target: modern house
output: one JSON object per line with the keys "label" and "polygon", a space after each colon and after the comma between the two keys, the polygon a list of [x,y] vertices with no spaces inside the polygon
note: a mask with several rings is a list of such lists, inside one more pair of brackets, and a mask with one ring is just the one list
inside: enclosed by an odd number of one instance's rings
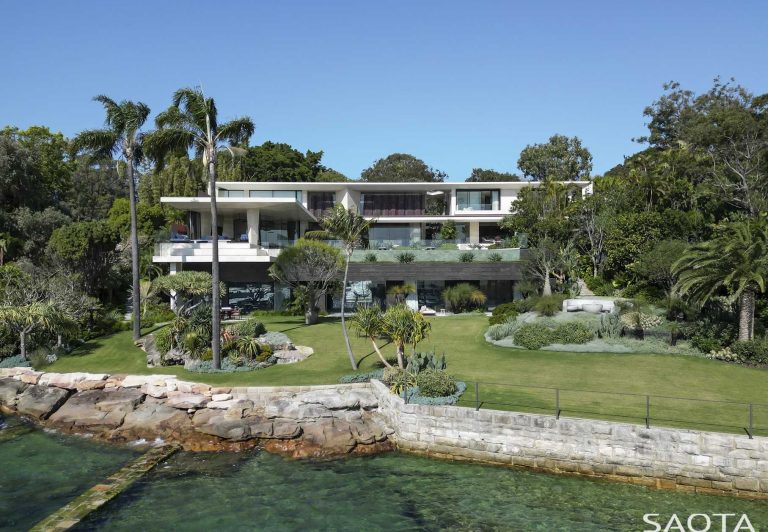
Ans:
{"label": "modern house", "polygon": [[[511,300],[522,275],[520,238],[505,238],[497,223],[508,213],[521,189],[540,185],[535,182],[463,183],[379,183],[357,182],[320,183],[257,182],[219,182],[216,186],[218,217],[219,258],[222,279],[228,287],[228,305],[244,310],[281,308],[290,293],[286,287],[276,286],[268,274],[268,268],[283,248],[290,245],[307,231],[319,229],[318,221],[324,211],[338,203],[376,221],[367,235],[365,248],[355,251],[350,269],[349,304],[352,308],[359,303],[386,302],[388,287],[406,284],[416,286],[416,292],[408,296],[407,303],[413,307],[442,308],[442,289],[458,282],[473,282],[486,294],[490,305]],[[161,202],[186,212],[186,224],[174,226],[169,241],[157,244],[153,261],[170,264],[171,274],[183,270],[210,270],[212,228],[208,192],[196,197],[162,197]],[[575,194],[588,194],[592,183],[585,181],[566,182]],[[328,311],[340,310],[340,294],[329,294],[325,306]],[[455,228],[454,232],[440,230],[449,220]]]}

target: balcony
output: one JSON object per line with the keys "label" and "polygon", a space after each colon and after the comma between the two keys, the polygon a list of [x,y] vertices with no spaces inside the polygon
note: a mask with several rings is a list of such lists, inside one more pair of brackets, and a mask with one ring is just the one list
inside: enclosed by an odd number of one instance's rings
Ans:
{"label": "balcony", "polygon": [[[153,258],[153,262],[166,263],[210,263],[212,259],[212,243],[208,241],[190,241],[186,242],[165,242],[156,244]],[[219,255],[219,262],[224,263],[251,262],[272,262],[281,250],[277,246],[273,249],[266,249],[260,246],[252,246],[246,242],[234,242],[221,240],[218,247]]]}

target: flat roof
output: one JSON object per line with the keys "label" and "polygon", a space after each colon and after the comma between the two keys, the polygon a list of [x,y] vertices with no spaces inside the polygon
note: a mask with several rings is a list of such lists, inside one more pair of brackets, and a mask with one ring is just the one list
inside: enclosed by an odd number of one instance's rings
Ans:
{"label": "flat roof", "polygon": [[[335,191],[343,189],[381,191],[395,191],[410,190],[417,191],[467,189],[499,189],[518,190],[529,186],[538,187],[542,183],[538,181],[475,182],[385,182],[387,183],[354,181],[342,182],[228,182],[216,182],[217,188],[231,190],[304,190]],[[585,188],[591,185],[592,181],[561,181],[565,185],[576,186],[580,188]]]}
{"label": "flat roof", "polygon": [[[217,197],[216,200],[218,212],[226,213],[231,212],[242,212],[251,209],[259,209],[261,213],[265,214],[279,220],[282,219],[312,221],[317,221],[316,217],[294,198],[239,198]],[[201,212],[210,212],[210,197],[161,197],[160,201],[180,209]]]}

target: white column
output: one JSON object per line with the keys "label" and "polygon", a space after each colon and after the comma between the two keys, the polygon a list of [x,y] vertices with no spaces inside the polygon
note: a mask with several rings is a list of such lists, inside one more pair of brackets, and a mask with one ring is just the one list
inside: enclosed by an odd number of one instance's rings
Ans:
{"label": "white column", "polygon": [[477,244],[480,242],[479,229],[479,222],[469,222],[469,243],[473,244]]}
{"label": "white column", "polygon": [[248,234],[248,241],[251,246],[257,246],[259,243],[259,209],[249,209],[246,214],[247,218]]}

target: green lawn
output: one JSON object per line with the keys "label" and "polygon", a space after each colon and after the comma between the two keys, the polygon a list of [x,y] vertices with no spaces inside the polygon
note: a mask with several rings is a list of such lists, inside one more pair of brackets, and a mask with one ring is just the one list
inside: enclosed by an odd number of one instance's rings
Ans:
{"label": "green lawn", "polygon": [[[756,433],[768,435],[768,371],[742,367],[696,357],[673,355],[584,353],[527,351],[490,345],[482,338],[488,319],[477,315],[432,318],[433,331],[422,349],[445,352],[450,372],[469,384],[461,403],[473,407],[476,402],[474,381],[479,381],[480,400],[484,408],[553,413],[555,408],[555,390],[546,388],[560,388],[560,407],[564,416],[616,419],[636,423],[644,422],[646,403],[645,394],[651,395],[651,424],[740,432],[748,423],[747,405],[714,403],[707,401],[754,402],[753,416]],[[340,323],[336,320],[326,320],[314,326],[305,326],[299,317],[265,317],[263,321],[269,330],[286,332],[296,344],[312,346],[316,353],[308,360],[297,364],[276,366],[250,373],[220,374],[189,373],[178,367],[147,369],[144,353],[133,345],[130,331],[94,340],[49,367],[50,371],[81,371],[142,374],[174,374],[184,379],[231,385],[288,385],[336,383],[340,376],[351,372],[342,339]],[[361,363],[361,371],[374,369],[377,359],[368,340],[353,337],[353,347]],[[392,345],[387,345],[384,353],[394,355]],[[613,395],[613,393],[640,394],[636,396]],[[680,397],[693,398],[697,401],[672,399]]]}

